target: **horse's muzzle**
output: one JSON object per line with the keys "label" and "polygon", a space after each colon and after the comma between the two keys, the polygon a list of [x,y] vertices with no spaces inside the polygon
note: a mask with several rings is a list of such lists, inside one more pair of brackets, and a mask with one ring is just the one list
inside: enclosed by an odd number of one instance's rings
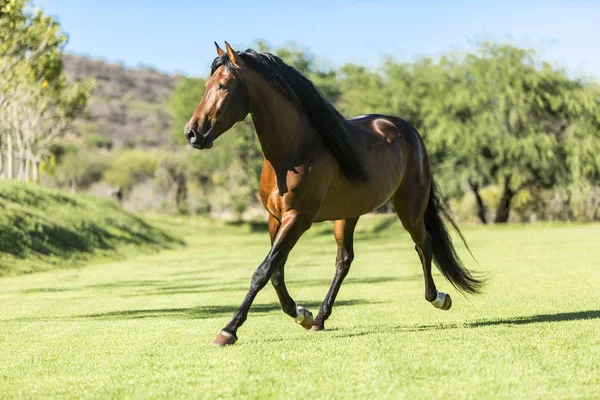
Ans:
{"label": "horse's muzzle", "polygon": [[193,129],[189,129],[185,134],[186,139],[191,146],[197,149],[203,149],[212,148],[213,142],[211,135],[211,128],[206,133],[202,134]]}

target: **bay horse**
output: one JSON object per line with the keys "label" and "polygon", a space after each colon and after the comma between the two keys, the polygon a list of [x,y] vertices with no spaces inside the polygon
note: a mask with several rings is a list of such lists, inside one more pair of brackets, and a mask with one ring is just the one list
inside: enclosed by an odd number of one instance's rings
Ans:
{"label": "bay horse", "polygon": [[[323,329],[341,285],[348,272],[354,257],[353,236],[359,217],[391,200],[399,219],[412,238],[423,268],[426,300],[438,309],[449,310],[452,304],[450,295],[438,291],[431,274],[432,259],[445,277],[462,293],[480,293],[484,281],[473,275],[462,265],[441,216],[445,216],[466,243],[457,226],[447,214],[436,190],[427,153],[419,133],[407,122],[397,117],[378,115],[367,115],[346,120],[306,77],[274,55],[250,50],[238,53],[226,42],[225,52],[216,44],[217,56],[212,64],[204,95],[183,131],[189,144],[196,149],[210,149],[217,138],[250,113],[264,156],[259,192],[261,201],[268,212],[268,227],[272,248],[253,274],[249,291],[230,321],[219,333],[213,343],[217,346],[231,345],[237,341],[237,331],[246,319],[250,307],[257,294],[270,280],[279,298],[283,311],[304,328],[315,331]],[[337,245],[336,271],[331,286],[314,319],[312,313],[296,303],[289,294],[284,281],[284,267],[289,253],[303,233],[309,229],[312,222],[334,220],[334,234]]]}

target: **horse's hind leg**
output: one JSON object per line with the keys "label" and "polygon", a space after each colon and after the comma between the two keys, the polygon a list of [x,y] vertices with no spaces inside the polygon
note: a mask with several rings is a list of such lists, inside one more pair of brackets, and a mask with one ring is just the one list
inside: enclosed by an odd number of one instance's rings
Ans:
{"label": "horse's hind leg", "polygon": [[333,304],[343,281],[347,275],[354,257],[353,246],[353,237],[355,228],[359,217],[335,221],[334,234],[338,248],[336,260],[336,272],[330,288],[320,308],[311,330],[320,330],[324,329],[324,323],[331,314],[332,310]]}
{"label": "horse's hind leg", "polygon": [[[306,329],[310,329],[313,323],[313,318],[312,313],[301,306],[296,306],[295,302],[290,295],[285,284],[284,275],[284,270],[287,257],[279,267],[275,269],[271,278],[271,282],[277,294],[283,311],[288,315],[295,319],[300,325]],[[269,215],[268,226],[272,245],[281,224],[274,216]]]}
{"label": "horse's hind leg", "polygon": [[438,292],[431,273],[432,255],[432,239],[430,234],[426,230],[425,226],[424,215],[429,195],[429,190],[421,190],[418,196],[414,197],[414,192],[409,196],[399,191],[391,199],[401,223],[411,236],[422,265],[424,275],[425,289],[425,297],[427,301],[431,302],[434,307],[444,310],[450,309],[452,302],[450,296],[444,293]]}

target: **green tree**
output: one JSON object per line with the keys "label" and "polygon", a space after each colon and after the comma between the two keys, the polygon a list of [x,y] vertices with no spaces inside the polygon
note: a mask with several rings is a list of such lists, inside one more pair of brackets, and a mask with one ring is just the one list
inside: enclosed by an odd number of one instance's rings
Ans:
{"label": "green tree", "polygon": [[300,48],[295,43],[288,43],[278,49],[273,49],[263,41],[258,40],[253,47],[260,52],[269,52],[274,54],[299,71],[315,84],[315,85],[329,101],[336,103],[341,93],[337,79],[337,71],[327,66],[326,62],[317,58],[309,52]]}
{"label": "green tree", "polygon": [[173,129],[171,133],[173,143],[180,145],[187,143],[184,136],[184,128],[202,99],[205,88],[206,80],[202,78],[186,77],[180,77],[172,93],[167,101],[167,105],[170,113]]}
{"label": "green tree", "polygon": [[582,95],[586,85],[582,81],[569,79],[565,72],[538,58],[535,51],[504,44],[485,43],[474,54],[442,58],[440,64],[445,76],[440,85],[432,87],[430,102],[424,102],[422,112],[427,133],[427,144],[435,151],[445,154],[443,165],[447,172],[468,182],[480,204],[479,188],[489,184],[501,185],[502,193],[496,212],[495,222],[508,222],[512,198],[521,190],[529,186],[548,188],[566,184],[570,178],[567,159],[574,149],[565,142],[571,131],[590,136],[590,131],[582,132],[580,120],[591,121],[585,116],[593,112],[593,103]]}
{"label": "green tree", "polygon": [[155,174],[155,180],[159,188],[167,193],[173,205],[175,211],[185,215],[189,211],[187,202],[188,198],[188,187],[187,164],[186,159],[183,155],[173,154],[167,154],[158,164]]}
{"label": "green tree", "polygon": [[29,1],[21,0],[0,0],[0,175],[10,178],[16,177],[20,179],[37,181],[40,164],[48,161],[50,156],[49,147],[52,142],[70,128],[70,122],[85,109],[92,87],[92,82],[88,81],[78,84],[68,84],[62,69],[61,56],[67,37],[56,20],[39,10],[33,10]]}

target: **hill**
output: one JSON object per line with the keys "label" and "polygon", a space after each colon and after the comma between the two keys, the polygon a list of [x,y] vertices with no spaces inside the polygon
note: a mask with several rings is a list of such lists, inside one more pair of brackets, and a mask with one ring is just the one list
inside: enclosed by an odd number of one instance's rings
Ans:
{"label": "hill", "polygon": [[83,135],[100,135],[111,140],[114,147],[151,146],[166,145],[170,140],[171,118],[164,104],[173,89],[178,77],[159,72],[149,68],[126,69],[123,65],[71,54],[63,54],[63,65],[68,77],[76,81],[94,77],[97,86],[90,101],[88,115],[75,121],[76,130]]}
{"label": "hill", "polygon": [[76,196],[41,188],[34,185],[10,181],[0,181],[0,276],[32,272],[80,265],[93,258],[104,257],[122,257],[129,252],[154,251],[175,246],[183,242],[161,229],[151,225],[140,218],[124,211],[111,201],[87,196]]}

